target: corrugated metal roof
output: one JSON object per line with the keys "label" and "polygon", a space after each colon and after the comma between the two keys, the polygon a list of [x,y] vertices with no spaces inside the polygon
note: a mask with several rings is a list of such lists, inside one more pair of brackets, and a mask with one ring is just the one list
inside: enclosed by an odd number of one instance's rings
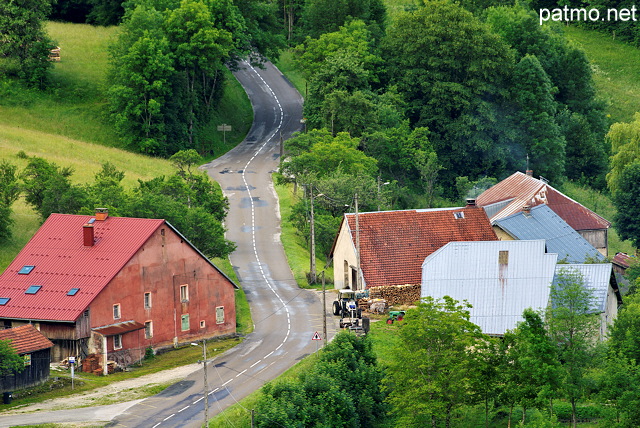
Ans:
{"label": "corrugated metal roof", "polygon": [[53,343],[37,330],[33,325],[28,324],[4,330],[0,330],[0,340],[9,340],[11,341],[10,345],[19,355],[26,354],[53,347]]}
{"label": "corrugated metal roof", "polygon": [[111,336],[125,333],[145,328],[145,324],[132,320],[130,320],[94,328],[92,330],[96,332],[105,336]]}
{"label": "corrugated metal roof", "polygon": [[576,272],[580,273],[583,279],[585,287],[591,290],[593,299],[592,310],[597,313],[605,312],[607,300],[607,295],[609,290],[612,270],[612,264],[608,263],[597,263],[595,264],[561,264],[556,266],[556,274],[554,278],[554,284],[558,285],[558,275],[563,272]]}
{"label": "corrugated metal roof", "polygon": [[615,264],[625,269],[629,268],[633,263],[637,262],[637,258],[634,256],[629,256],[628,254],[621,252],[617,252],[612,261],[614,265]]}
{"label": "corrugated metal roof", "polygon": [[[451,241],[498,240],[484,211],[478,207],[466,207],[464,208],[454,208],[373,212],[359,214],[361,270],[367,287],[389,285],[418,284],[421,279],[420,267],[425,257]],[[356,243],[355,224],[355,214],[350,213],[345,215],[355,248]]]}
{"label": "corrugated metal roof", "polygon": [[[0,298],[10,298],[8,303],[0,307],[0,318],[61,321],[66,322],[74,322],[98,294],[142,246],[158,227],[165,224],[164,220],[114,217],[109,217],[104,221],[94,221],[95,245],[86,247],[83,243],[83,225],[94,217],[85,215],[52,214],[40,228],[0,277]],[[36,294],[26,296],[25,291],[30,285],[43,285]],[[24,265],[36,266],[29,274],[17,274]],[[73,296],[67,295],[71,288],[79,288],[78,292]]]}
{"label": "corrugated metal roof", "polygon": [[485,334],[502,335],[508,330],[516,327],[518,322],[522,320],[522,313],[526,308],[541,309],[547,306],[549,299],[550,286],[554,277],[557,255],[545,253],[545,240],[528,241],[451,242],[426,258],[422,266],[422,297],[442,298],[447,295],[459,301],[466,300],[474,306],[470,309],[471,321],[480,326]]}
{"label": "corrugated metal roof", "polygon": [[[516,172],[487,190],[477,197],[476,202],[479,206],[488,206],[492,215],[489,216],[492,221],[509,216],[520,211],[527,205],[532,207],[545,203],[576,231],[606,229],[610,227],[611,223],[574,200],[561,193],[545,182],[520,172]],[[510,203],[500,210],[493,204],[512,199]]]}
{"label": "corrugated metal roof", "polygon": [[523,240],[545,239],[548,253],[557,253],[559,260],[563,260],[569,263],[584,263],[590,260],[604,260],[604,256],[570,226],[557,214],[546,205],[539,205],[531,209],[529,215],[522,212],[494,221],[495,224],[516,239]]}

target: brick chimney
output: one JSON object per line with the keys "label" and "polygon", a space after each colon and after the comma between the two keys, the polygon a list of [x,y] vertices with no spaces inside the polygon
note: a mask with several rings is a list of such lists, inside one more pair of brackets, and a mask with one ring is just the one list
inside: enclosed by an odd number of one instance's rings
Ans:
{"label": "brick chimney", "polygon": [[529,205],[524,205],[522,209],[524,215],[528,217],[532,216],[531,215],[531,206]]}
{"label": "brick chimney", "polygon": [[108,209],[106,208],[96,208],[96,210],[95,217],[97,221],[103,221],[107,219],[108,217]]}
{"label": "brick chimney", "polygon": [[94,245],[94,231],[93,222],[91,221],[83,225],[83,242],[85,247],[90,247]]}
{"label": "brick chimney", "polygon": [[526,170],[526,175],[529,176],[531,176],[532,178],[533,174],[533,170],[529,169]]}

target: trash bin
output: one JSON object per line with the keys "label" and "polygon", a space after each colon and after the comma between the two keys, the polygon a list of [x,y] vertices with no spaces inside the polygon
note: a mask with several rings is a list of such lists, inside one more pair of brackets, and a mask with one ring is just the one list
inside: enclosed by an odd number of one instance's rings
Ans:
{"label": "trash bin", "polygon": [[4,392],[3,395],[3,404],[11,404],[12,400],[12,393],[10,392]]}

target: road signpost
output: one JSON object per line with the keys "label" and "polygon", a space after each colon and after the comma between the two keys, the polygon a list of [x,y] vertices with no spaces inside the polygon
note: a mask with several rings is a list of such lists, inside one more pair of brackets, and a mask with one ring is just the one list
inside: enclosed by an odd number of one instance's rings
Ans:
{"label": "road signpost", "polygon": [[226,146],[226,132],[228,132],[232,131],[232,127],[231,125],[223,124],[222,125],[218,125],[217,128],[218,131],[223,132],[223,142]]}

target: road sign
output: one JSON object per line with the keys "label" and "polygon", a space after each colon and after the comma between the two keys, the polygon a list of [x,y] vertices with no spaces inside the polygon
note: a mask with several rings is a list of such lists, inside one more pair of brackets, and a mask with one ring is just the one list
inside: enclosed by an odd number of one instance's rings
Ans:
{"label": "road sign", "polygon": [[217,126],[217,130],[220,131],[230,132],[232,130],[232,126],[231,125],[223,124]]}
{"label": "road sign", "polygon": [[69,356],[68,361],[70,364],[74,364],[75,362],[75,356]]}
{"label": "road sign", "polygon": [[313,335],[312,340],[322,340],[322,338],[318,332],[315,332],[314,337]]}

